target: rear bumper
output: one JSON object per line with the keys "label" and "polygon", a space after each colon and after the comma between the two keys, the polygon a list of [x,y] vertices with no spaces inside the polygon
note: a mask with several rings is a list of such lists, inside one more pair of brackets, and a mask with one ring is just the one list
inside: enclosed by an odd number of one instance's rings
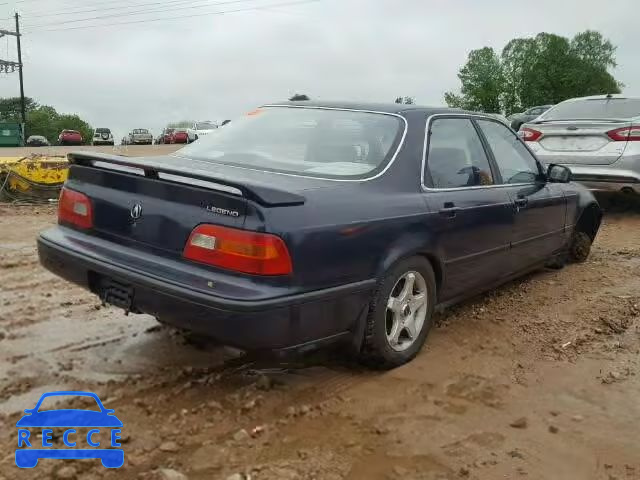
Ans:
{"label": "rear bumper", "polygon": [[105,140],[99,139],[101,140],[95,139],[97,140],[93,140],[92,143],[94,145],[112,145],[114,144],[114,140],[113,139],[109,140]]}
{"label": "rear bumper", "polygon": [[238,300],[205,293],[186,285],[132,268],[132,263],[108,261],[103,255],[92,255],[79,244],[67,241],[58,227],[42,233],[38,239],[38,252],[42,265],[52,272],[67,280],[99,294],[96,278],[108,278],[131,286],[134,290],[132,311],[149,314],[162,319],[166,323],[215,338],[223,343],[247,350],[265,350],[298,349],[321,342],[349,336],[367,313],[370,295],[376,280],[370,280],[311,292],[281,295],[255,300]]}
{"label": "rear bumper", "polygon": [[572,180],[582,184],[589,189],[593,191],[609,192],[626,191],[633,191],[640,194],[640,173],[630,170],[611,167],[589,166],[584,166],[565,164],[572,172]]}

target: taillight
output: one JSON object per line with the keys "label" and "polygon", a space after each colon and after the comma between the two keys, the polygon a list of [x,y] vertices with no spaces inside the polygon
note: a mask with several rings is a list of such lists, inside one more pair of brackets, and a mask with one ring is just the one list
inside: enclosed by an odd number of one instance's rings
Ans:
{"label": "taillight", "polygon": [[93,227],[93,211],[91,201],[86,195],[66,188],[62,188],[59,200],[58,209],[58,222],[71,224],[80,228],[87,229]]}
{"label": "taillight", "polygon": [[207,224],[202,224],[193,230],[184,249],[183,256],[187,259],[227,269],[245,273],[261,275],[286,275],[292,273],[292,265],[288,250],[283,240],[275,235],[247,231]]}
{"label": "taillight", "polygon": [[607,135],[614,141],[640,141],[640,126],[632,126],[628,127],[624,127],[612,130],[607,132]]}
{"label": "taillight", "polygon": [[518,133],[524,141],[528,141],[532,142],[536,141],[542,136],[541,132],[534,129],[528,128],[526,127],[521,129]]}

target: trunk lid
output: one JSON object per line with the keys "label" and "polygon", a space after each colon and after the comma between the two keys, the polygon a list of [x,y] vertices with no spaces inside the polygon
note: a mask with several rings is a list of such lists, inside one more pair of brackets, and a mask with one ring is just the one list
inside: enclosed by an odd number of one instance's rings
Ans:
{"label": "trunk lid", "polygon": [[260,172],[234,172],[233,178],[230,172],[213,167],[204,171],[190,168],[186,159],[166,157],[146,158],[134,158],[88,153],[69,154],[71,166],[66,186],[70,189],[79,191],[89,196],[93,206],[93,233],[109,240],[130,246],[146,248],[153,251],[177,256],[181,254],[191,232],[198,224],[207,223],[235,228],[243,228],[248,216],[252,217],[251,226],[265,225],[265,209],[275,206],[297,205],[305,202],[305,198],[289,189],[273,187],[274,179],[261,178]]}
{"label": "trunk lid", "polygon": [[523,127],[539,131],[542,135],[538,141],[529,143],[535,153],[543,157],[550,157],[554,163],[571,164],[606,165],[611,164],[618,160],[624,152],[627,143],[623,141],[613,141],[606,133],[612,130],[631,125],[631,121],[611,119],[613,120],[562,120],[535,122],[529,123]]}

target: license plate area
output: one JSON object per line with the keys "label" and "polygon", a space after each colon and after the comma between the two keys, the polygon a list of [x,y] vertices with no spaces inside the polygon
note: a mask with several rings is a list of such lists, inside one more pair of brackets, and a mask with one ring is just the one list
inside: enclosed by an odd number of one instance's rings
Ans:
{"label": "license plate area", "polygon": [[133,309],[135,288],[129,284],[123,283],[108,277],[101,277],[98,282],[98,294],[103,302],[123,309],[127,312],[135,310]]}

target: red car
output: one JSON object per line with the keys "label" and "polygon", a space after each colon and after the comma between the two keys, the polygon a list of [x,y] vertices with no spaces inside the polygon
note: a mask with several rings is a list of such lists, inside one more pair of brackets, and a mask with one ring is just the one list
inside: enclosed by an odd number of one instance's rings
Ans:
{"label": "red car", "polygon": [[173,144],[184,144],[188,143],[189,139],[188,133],[186,129],[175,129],[170,135],[170,143]]}
{"label": "red car", "polygon": [[63,130],[59,135],[58,139],[60,145],[82,145],[83,141],[83,138],[79,131],[72,130]]}

